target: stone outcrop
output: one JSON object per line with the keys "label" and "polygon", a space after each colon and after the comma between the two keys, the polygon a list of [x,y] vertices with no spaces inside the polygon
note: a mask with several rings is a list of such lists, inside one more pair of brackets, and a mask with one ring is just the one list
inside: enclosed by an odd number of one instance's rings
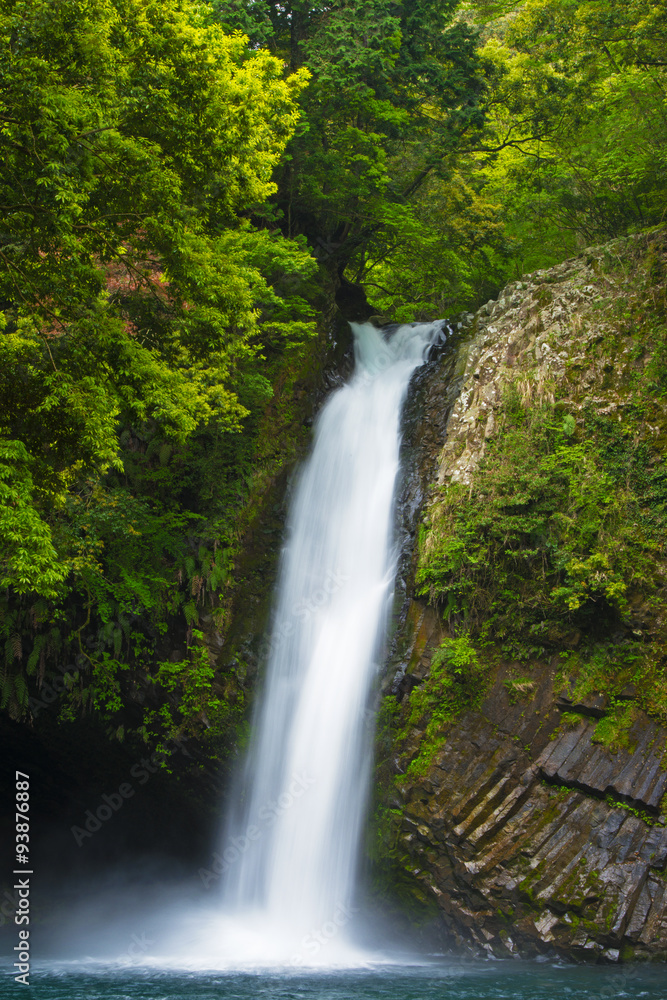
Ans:
{"label": "stone outcrop", "polygon": [[642,712],[638,712],[635,724],[629,735],[633,748],[632,752],[621,747],[613,756],[603,748],[592,743],[595,726],[585,721],[572,731],[563,733],[541,753],[536,763],[541,777],[567,787],[580,788],[593,794],[612,795],[636,807],[657,814],[667,785],[667,771],[663,766],[665,747],[665,733]]}
{"label": "stone outcrop", "polygon": [[[383,766],[394,773],[386,801],[393,817],[391,855],[438,906],[449,942],[502,956],[556,953],[579,960],[667,959],[667,828],[664,815],[667,786],[667,730],[637,706],[632,685],[619,695],[632,707],[632,725],[615,751],[595,741],[595,727],[613,707],[603,690],[579,698],[560,674],[556,655],[530,664],[530,679],[517,684],[517,663],[497,662],[480,705],[443,727],[437,752],[425,773],[403,773],[421,745],[427,720],[422,720]],[[425,374],[421,405],[424,419],[438,427],[439,440],[417,441],[413,479],[440,484],[471,482],[491,438],[503,432],[503,396],[509,384],[525,399],[555,401],[576,423],[585,406],[604,417],[624,411],[623,387],[643,360],[628,330],[617,335],[613,363],[597,347],[604,331],[604,312],[599,305],[623,294],[612,269],[600,267],[603,256],[622,256],[623,248],[611,244],[511,285],[473,317],[471,334],[460,349],[455,373],[448,359],[447,377],[456,397],[442,406],[443,368]],[[423,601],[409,598],[413,589],[406,569],[406,598],[384,683],[386,695],[405,705],[411,692],[429,676],[431,659],[446,633],[440,615]],[[645,433],[661,449],[667,402],[663,397],[661,418],[646,422]],[[643,607],[634,612],[638,629],[649,612]],[[664,233],[655,236],[657,256],[664,252]],[[414,519],[417,504],[405,505]]]}
{"label": "stone outcrop", "polygon": [[[485,304],[473,318],[473,335],[463,350],[464,369],[461,390],[449,420],[446,439],[439,456],[437,483],[458,482],[468,483],[483,456],[488,439],[502,430],[498,415],[506,386],[512,382],[526,400],[545,398],[553,400],[554,383],[567,383],[568,395],[559,401],[572,414],[580,413],[586,405],[600,415],[614,414],[631,405],[620,388],[630,372],[645,361],[635,356],[636,345],[632,341],[632,327],[628,324],[614,360],[595,349],[605,333],[605,321],[601,314],[600,304],[624,293],[618,279],[602,270],[600,261],[614,254],[615,244],[592,249],[547,271],[539,271],[506,287],[497,300]],[[646,428],[658,438],[659,426]],[[667,401],[663,401],[663,411],[667,414]]]}
{"label": "stone outcrop", "polygon": [[[659,823],[659,805],[667,783],[667,772],[663,767],[666,734],[640,711],[630,738],[633,749],[613,753],[591,741],[594,726],[584,715],[576,728],[561,730],[561,715],[554,690],[555,667],[544,666],[527,701],[512,703],[505,683],[507,671],[500,670],[479,711],[466,713],[447,732],[437,757],[425,778],[404,783],[397,848],[418,880],[436,898],[446,925],[456,941],[499,955],[529,955],[552,950],[578,958],[667,957],[667,828]],[[431,610],[414,605],[410,614],[420,616],[415,635],[414,677],[425,673],[439,626]]]}

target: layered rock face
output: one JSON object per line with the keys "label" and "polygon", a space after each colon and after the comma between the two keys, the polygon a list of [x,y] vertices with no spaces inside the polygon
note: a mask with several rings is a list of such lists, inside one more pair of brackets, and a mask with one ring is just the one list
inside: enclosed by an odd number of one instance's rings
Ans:
{"label": "layered rock face", "polygon": [[[471,944],[492,953],[530,955],[554,949],[578,958],[667,957],[667,828],[658,824],[660,802],[667,786],[667,773],[662,766],[667,733],[639,711],[630,737],[636,748],[612,753],[591,741],[595,726],[585,714],[575,728],[560,731],[561,715],[554,686],[555,667],[535,670],[530,700],[511,704],[506,684],[508,670],[501,668],[478,711],[465,713],[448,731],[427,776],[404,785],[398,846],[417,879],[436,898],[447,927],[459,944]],[[432,610],[415,603],[410,611],[415,629],[415,655],[409,671],[414,678],[428,671],[430,655],[439,637],[440,623]]]}
{"label": "layered rock face", "polygon": [[[501,956],[557,953],[580,960],[667,959],[667,828],[665,821],[667,778],[667,731],[659,697],[647,688],[602,683],[582,696],[580,682],[563,674],[563,651],[586,647],[587,637],[566,622],[559,642],[548,644],[529,662],[518,663],[490,643],[480,697],[471,695],[458,713],[446,713],[434,739],[433,706],[417,719],[414,698],[441,664],[435,654],[457,630],[437,601],[415,598],[407,604],[384,685],[393,720],[384,731],[379,775],[385,790],[384,850],[438,907],[448,941]],[[625,391],[648,358],[630,338],[611,337],[616,355],[598,347],[608,331],[601,303],[616,298],[622,310],[624,288],[633,282],[632,259],[636,251],[664,261],[665,237],[660,233],[595,251],[514,284],[475,316],[470,337],[459,352],[458,382],[447,376],[459,393],[437,449],[432,444],[421,452],[421,476],[430,473],[433,497],[456,483],[472,487],[484,473],[484,456],[490,441],[503,434],[503,399],[510,384],[526,399],[564,400],[574,426],[585,408],[595,416],[620,421],[625,407],[635,406]],[[615,641],[662,650],[662,606],[645,587],[628,593]],[[647,462],[654,469],[663,450],[665,399],[659,392],[647,410],[641,432],[655,453]],[[430,373],[423,413],[442,423],[442,372]],[[623,717],[622,737],[603,739],[605,723]],[[600,258],[611,255],[628,264],[605,272]],[[656,663],[651,684],[664,684],[664,660]]]}

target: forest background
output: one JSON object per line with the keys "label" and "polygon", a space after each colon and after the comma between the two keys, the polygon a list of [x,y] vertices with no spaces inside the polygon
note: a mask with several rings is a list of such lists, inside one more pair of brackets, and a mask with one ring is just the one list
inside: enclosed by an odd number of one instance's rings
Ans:
{"label": "forest background", "polygon": [[211,634],[225,638],[245,582],[242,556],[281,469],[302,451],[309,432],[300,403],[328,348],[320,316],[340,283],[361,285],[376,313],[396,322],[450,315],[481,305],[510,279],[557,262],[589,245],[661,224],[667,207],[667,8],[661,0],[539,0],[457,3],[452,0],[347,0],[277,3],[266,0],[0,0],[0,630],[3,638],[2,707],[15,721],[76,726],[83,717],[112,740],[163,747],[170,739],[194,736],[214,757],[239,740],[246,696],[243,657],[221,675],[211,651]]}

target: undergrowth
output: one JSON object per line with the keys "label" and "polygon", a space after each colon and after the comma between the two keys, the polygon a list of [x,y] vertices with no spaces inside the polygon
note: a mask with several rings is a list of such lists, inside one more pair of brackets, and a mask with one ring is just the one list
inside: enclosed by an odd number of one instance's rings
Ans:
{"label": "undergrowth", "polygon": [[[496,423],[500,430],[490,440],[471,484],[455,483],[435,488],[420,531],[416,591],[438,608],[451,637],[436,655],[430,677],[413,691],[396,738],[399,746],[416,726],[425,731],[410,769],[421,774],[436,753],[443,726],[478,698],[492,662],[513,662],[515,678],[507,683],[511,702],[531,693],[530,665],[560,655],[560,683],[569,685],[574,701],[600,690],[609,696],[609,711],[597,726],[594,739],[612,748],[627,746],[636,705],[667,724],[667,476],[664,401],[667,396],[667,346],[664,285],[655,286],[656,251],[651,247],[642,260],[603,259],[602,268],[621,286],[613,298],[601,301],[593,352],[604,373],[604,391],[619,404],[602,411],[582,394],[577,405],[577,371],[566,369],[566,379],[546,392],[525,392],[532,374],[523,370],[507,383]],[[632,350],[613,362],[630,337]],[[467,650],[454,667],[453,650]]]}
{"label": "undergrowth", "polygon": [[454,638],[445,638],[433,655],[428,678],[412,692],[407,713],[402,728],[396,736],[400,744],[421,720],[427,720],[417,756],[408,765],[407,774],[412,777],[421,776],[428,770],[440,746],[442,731],[446,724],[454,720],[464,709],[476,706],[484,689],[484,680],[486,665],[471,642],[469,634],[465,632]]}

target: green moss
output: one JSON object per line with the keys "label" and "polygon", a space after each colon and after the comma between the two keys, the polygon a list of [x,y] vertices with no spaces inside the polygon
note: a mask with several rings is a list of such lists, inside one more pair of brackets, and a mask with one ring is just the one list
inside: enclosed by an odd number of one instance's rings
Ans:
{"label": "green moss", "polygon": [[620,958],[623,963],[627,963],[633,961],[635,956],[635,947],[626,941],[621,945],[620,954]]}
{"label": "green moss", "polygon": [[372,868],[371,889],[382,901],[383,909],[386,913],[387,903],[417,928],[424,926],[437,918],[439,911],[437,903],[432,893],[420,883],[416,875],[414,863],[405,857],[402,863],[394,860]]}
{"label": "green moss", "polygon": [[370,886],[373,893],[382,900],[384,908],[388,902],[417,928],[437,917],[438,907],[432,893],[418,881],[414,859],[406,851],[401,837],[402,809],[390,808],[378,803],[368,828],[367,855],[371,864]]}
{"label": "green moss", "polygon": [[541,881],[546,868],[546,863],[543,859],[538,865],[531,869],[522,881],[517,886],[519,893],[527,899],[532,906],[535,903],[536,889],[537,884]]}
{"label": "green moss", "polygon": [[608,793],[606,797],[607,804],[615,808],[620,808],[625,810],[644,822],[647,826],[664,826],[666,821],[665,816],[661,814],[657,816],[645,809],[636,807],[612,793]]}
{"label": "green moss", "polygon": [[543,829],[558,817],[560,810],[559,804],[563,797],[555,793],[553,787],[549,787],[551,801],[541,812],[538,824],[536,828],[537,832]]}
{"label": "green moss", "polygon": [[526,701],[531,699],[534,695],[536,683],[528,677],[521,676],[504,679],[503,683],[508,692],[508,699],[511,705],[514,705],[520,701]]}
{"label": "green moss", "polygon": [[552,735],[552,740],[558,737],[562,731],[574,729],[582,723],[582,716],[573,712],[563,712],[559,726]]}
{"label": "green moss", "polygon": [[407,774],[412,778],[420,777],[427,772],[441,744],[443,733],[448,725],[464,710],[477,706],[483,695],[489,666],[483,657],[483,651],[472,644],[469,634],[465,632],[454,638],[446,638],[433,656],[429,673],[423,684],[412,691],[407,707],[402,714],[402,725],[394,737],[399,748],[419,726],[424,729],[417,754],[407,765]]}
{"label": "green moss", "polygon": [[600,744],[615,752],[621,748],[632,751],[634,749],[631,744],[629,731],[634,721],[636,714],[636,709],[632,706],[620,704],[614,706],[612,712],[600,719],[595,728],[592,738],[592,742]]}
{"label": "green moss", "polygon": [[[471,485],[452,484],[436,489],[419,537],[418,589],[440,609],[447,620],[466,630],[473,645],[483,636],[497,646],[504,657],[527,664],[563,651],[567,658],[562,672],[577,679],[577,696],[602,689],[615,699],[628,684],[635,684],[640,707],[667,722],[667,597],[663,585],[667,556],[667,463],[655,435],[667,437],[667,424],[661,401],[667,393],[667,359],[664,287],[646,294],[647,264],[635,263],[634,284],[620,290],[617,298],[599,303],[601,337],[590,346],[591,360],[608,372],[610,394],[623,402],[608,413],[599,412],[583,397],[576,419],[570,411],[580,389],[576,373],[553,389],[554,403],[536,391],[531,402],[523,402],[516,378],[506,386],[497,423],[503,431],[491,439]],[[622,745],[627,713],[619,708],[597,735],[607,745]],[[627,359],[628,312],[640,366]],[[507,686],[515,697],[516,683]]]}

